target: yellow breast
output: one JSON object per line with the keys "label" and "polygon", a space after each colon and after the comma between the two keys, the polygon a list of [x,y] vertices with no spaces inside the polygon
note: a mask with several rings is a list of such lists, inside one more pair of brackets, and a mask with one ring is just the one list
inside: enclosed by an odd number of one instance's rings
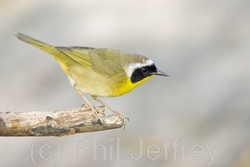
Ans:
{"label": "yellow breast", "polygon": [[152,77],[153,76],[148,76],[150,77],[145,78],[142,80],[138,82],[134,83],[131,82],[129,78],[127,78],[124,82],[118,83],[114,85],[112,85],[113,89],[109,91],[109,96],[107,97],[112,97],[119,96],[123,95],[129,92],[135,88],[142,83],[146,81]]}
{"label": "yellow breast", "polygon": [[114,97],[123,95],[129,92],[139,85],[147,80],[153,76],[151,76],[147,77],[135,83],[132,83],[128,77],[122,77],[122,79],[119,77],[108,78],[98,73],[94,73],[91,69],[79,70],[75,68],[74,68],[70,70],[71,75],[68,75],[71,85],[76,87],[83,92],[89,94],[93,96],[106,97]]}

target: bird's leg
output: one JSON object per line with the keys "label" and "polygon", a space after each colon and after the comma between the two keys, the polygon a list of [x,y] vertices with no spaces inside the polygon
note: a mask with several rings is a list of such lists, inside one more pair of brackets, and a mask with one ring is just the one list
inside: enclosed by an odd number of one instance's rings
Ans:
{"label": "bird's leg", "polygon": [[119,113],[111,107],[105,103],[95,96],[92,96],[92,98],[100,103],[106,107],[111,111],[112,111],[114,115],[120,116],[123,117],[123,118],[125,122],[125,119],[129,121],[129,118],[126,116],[124,116]]}
{"label": "bird's leg", "polygon": [[103,125],[103,121],[99,116],[95,108],[94,107],[87,98],[83,95],[81,91],[75,87],[74,86],[75,89],[80,95],[87,103],[90,108],[91,108],[93,113],[96,118],[100,120]]}

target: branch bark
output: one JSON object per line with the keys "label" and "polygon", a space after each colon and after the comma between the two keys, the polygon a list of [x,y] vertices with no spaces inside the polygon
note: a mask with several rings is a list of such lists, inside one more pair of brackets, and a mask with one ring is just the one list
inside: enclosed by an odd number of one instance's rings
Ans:
{"label": "branch bark", "polygon": [[105,106],[95,106],[99,116],[103,121],[103,125],[99,119],[95,118],[91,109],[85,105],[82,107],[63,110],[58,110],[51,112],[36,111],[28,112],[9,112],[11,111],[4,112],[0,112],[0,136],[59,136],[70,135],[78,133],[90,132],[106,130],[118,128],[124,126],[124,117],[115,115],[105,116],[104,112]]}

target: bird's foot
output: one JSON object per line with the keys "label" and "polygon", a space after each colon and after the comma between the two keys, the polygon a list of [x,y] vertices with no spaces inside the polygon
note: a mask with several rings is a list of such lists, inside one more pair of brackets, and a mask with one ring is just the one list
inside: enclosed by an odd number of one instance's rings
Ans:
{"label": "bird's foot", "polygon": [[103,112],[98,109],[97,110],[94,106],[90,106],[86,104],[82,104],[81,108],[82,107],[86,107],[92,110],[93,114],[95,117],[96,119],[97,117],[97,120],[93,122],[97,123],[102,124],[104,123],[103,119],[98,115],[101,114],[105,114]]}

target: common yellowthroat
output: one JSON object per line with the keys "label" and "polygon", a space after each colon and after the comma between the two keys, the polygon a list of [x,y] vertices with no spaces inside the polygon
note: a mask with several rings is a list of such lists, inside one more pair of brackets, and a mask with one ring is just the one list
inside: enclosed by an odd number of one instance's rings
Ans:
{"label": "common yellowthroat", "polygon": [[115,114],[120,115],[119,113],[96,97],[113,97],[120,96],[127,93],[150,78],[155,75],[168,76],[167,74],[157,69],[152,60],[142,55],[126,53],[118,50],[105,48],[77,47],[59,47],[50,45],[42,42],[24,34],[18,33],[17,38],[46,52],[50,55],[60,64],[62,69],[66,74],[75,90],[79,93],[92,109],[94,115],[102,121],[99,117],[94,107],[82,93],[87,93],[94,99],[108,108]]}

